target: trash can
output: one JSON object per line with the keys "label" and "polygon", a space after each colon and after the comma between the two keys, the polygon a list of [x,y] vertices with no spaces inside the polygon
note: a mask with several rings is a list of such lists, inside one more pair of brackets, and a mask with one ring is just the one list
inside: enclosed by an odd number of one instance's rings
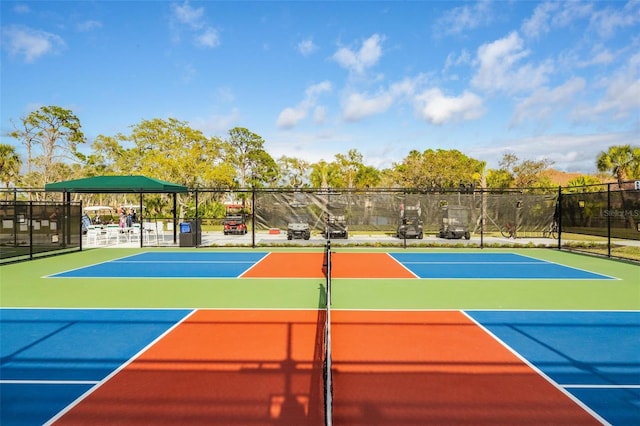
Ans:
{"label": "trash can", "polygon": [[197,247],[201,242],[201,231],[200,220],[191,220],[189,221],[181,222],[179,225],[180,232],[179,237],[179,247]]}

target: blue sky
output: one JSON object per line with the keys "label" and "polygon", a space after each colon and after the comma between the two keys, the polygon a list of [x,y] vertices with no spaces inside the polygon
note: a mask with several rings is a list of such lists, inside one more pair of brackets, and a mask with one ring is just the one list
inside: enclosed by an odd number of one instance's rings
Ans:
{"label": "blue sky", "polygon": [[175,117],[210,136],[226,137],[229,129],[243,126],[263,137],[267,151],[275,158],[285,155],[315,162],[355,148],[362,153],[366,164],[384,168],[402,160],[411,150],[456,149],[495,168],[504,153],[514,153],[521,159],[550,159],[560,171],[595,173],[595,157],[613,144],[640,144],[640,0],[535,2],[531,1],[331,1],[2,1],[1,7],[1,142],[19,145],[5,136],[15,121],[43,105],[56,105],[73,110],[80,120],[89,143],[99,134],[129,133],[130,127],[146,119]]}

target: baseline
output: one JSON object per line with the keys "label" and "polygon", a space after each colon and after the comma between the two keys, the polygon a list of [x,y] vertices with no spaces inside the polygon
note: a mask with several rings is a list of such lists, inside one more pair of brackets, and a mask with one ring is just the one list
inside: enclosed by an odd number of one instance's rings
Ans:
{"label": "baseline", "polygon": [[390,253],[390,255],[420,278],[441,279],[541,279],[586,280],[603,279],[610,280],[615,278],[588,271],[513,253],[417,253]]}

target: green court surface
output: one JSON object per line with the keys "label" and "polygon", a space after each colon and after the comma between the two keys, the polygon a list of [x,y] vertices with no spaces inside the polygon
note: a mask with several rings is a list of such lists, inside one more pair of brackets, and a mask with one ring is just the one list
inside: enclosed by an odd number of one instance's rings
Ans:
{"label": "green court surface", "polygon": [[[2,354],[0,423],[9,425],[212,424],[292,424],[325,425],[377,424],[388,426],[423,424],[588,424],[635,425],[639,417],[640,325],[640,265],[548,249],[497,250],[385,249],[341,248],[325,253],[323,248],[293,249],[122,249],[102,248],[0,266],[0,329]],[[332,280],[324,275],[329,258]]]}
{"label": "green court surface", "polygon": [[[118,249],[104,248],[85,251],[20,263],[0,266],[0,303],[2,307],[171,308],[319,308],[319,295],[325,278],[226,278],[204,279],[178,278],[50,278],[46,276],[144,252],[173,251],[169,249]],[[538,279],[447,279],[365,278],[334,278],[333,307],[339,309],[518,309],[573,310],[640,310],[640,265],[548,249],[510,250],[510,252],[616,278],[605,280]],[[385,253],[393,251],[380,249],[342,248],[335,252],[366,252]],[[321,248],[311,249],[271,249],[272,252],[322,252]],[[204,251],[237,252],[241,250],[222,249],[184,249],[179,251]],[[505,253],[505,250],[485,250],[481,253]],[[478,265],[478,268],[492,268],[496,265]],[[396,253],[405,253],[412,250],[398,249]],[[446,250],[432,250],[441,254]],[[427,249],[416,252],[431,252]]]}

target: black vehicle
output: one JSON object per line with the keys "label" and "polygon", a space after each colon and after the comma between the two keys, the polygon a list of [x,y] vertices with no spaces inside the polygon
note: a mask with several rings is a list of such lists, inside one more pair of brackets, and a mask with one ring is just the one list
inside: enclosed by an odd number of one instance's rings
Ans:
{"label": "black vehicle", "polygon": [[456,239],[465,238],[466,240],[470,239],[469,225],[470,217],[470,211],[467,207],[461,206],[446,206],[442,208],[442,217],[441,226],[439,232],[439,238]]}
{"label": "black vehicle", "polygon": [[400,209],[399,224],[398,224],[396,236],[403,239],[410,238],[423,239],[423,224],[421,216],[421,208],[419,202],[415,205],[407,205],[401,204]]}
{"label": "black vehicle", "polygon": [[345,217],[344,215],[338,215],[328,214],[326,223],[325,232],[325,239],[336,238],[341,238],[348,239],[348,228]]}

